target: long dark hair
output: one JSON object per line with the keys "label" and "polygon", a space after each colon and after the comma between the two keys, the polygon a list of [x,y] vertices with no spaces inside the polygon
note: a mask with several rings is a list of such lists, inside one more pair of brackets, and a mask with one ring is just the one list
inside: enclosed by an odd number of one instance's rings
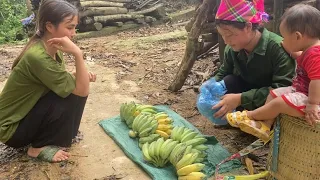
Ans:
{"label": "long dark hair", "polygon": [[42,0],[37,15],[36,27],[36,31],[35,33],[30,39],[19,55],[14,61],[12,67],[12,69],[18,64],[27,49],[28,49],[36,42],[41,39],[46,31],[46,23],[49,22],[51,23],[57,28],[60,23],[64,20],[64,18],[71,16],[74,17],[74,16],[78,16],[78,11],[76,7],[68,2],[63,0]]}

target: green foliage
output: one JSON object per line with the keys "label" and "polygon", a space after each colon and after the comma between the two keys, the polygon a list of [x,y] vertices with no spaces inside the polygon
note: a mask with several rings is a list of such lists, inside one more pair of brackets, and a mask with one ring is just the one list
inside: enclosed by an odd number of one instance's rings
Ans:
{"label": "green foliage", "polygon": [[21,19],[25,18],[27,13],[26,5],[25,0],[0,0],[0,44],[2,43],[15,41],[17,32],[22,32],[23,28],[21,23]]}

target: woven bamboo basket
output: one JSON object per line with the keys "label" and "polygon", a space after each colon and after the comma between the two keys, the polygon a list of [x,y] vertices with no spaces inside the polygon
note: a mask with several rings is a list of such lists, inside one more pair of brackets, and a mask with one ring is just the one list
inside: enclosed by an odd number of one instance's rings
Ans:
{"label": "woven bamboo basket", "polygon": [[[279,117],[280,121],[280,132],[278,144],[278,151],[276,154],[277,149],[273,147],[277,146],[274,139],[272,139],[269,153],[268,162],[268,168],[272,174],[268,179],[287,180],[320,180],[320,124],[318,123],[314,129],[306,123],[303,119],[293,117],[286,115],[282,115]],[[279,158],[274,158],[277,156]]]}

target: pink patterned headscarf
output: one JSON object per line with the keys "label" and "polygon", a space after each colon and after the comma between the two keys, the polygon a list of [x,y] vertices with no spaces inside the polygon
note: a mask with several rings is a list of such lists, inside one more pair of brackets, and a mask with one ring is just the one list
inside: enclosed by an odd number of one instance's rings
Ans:
{"label": "pink patterned headscarf", "polygon": [[268,22],[269,16],[268,14],[264,12],[264,0],[253,0],[253,2],[252,2],[245,0],[221,0],[221,2],[216,14],[216,19],[223,20],[241,22],[246,22],[257,23],[259,24],[263,22]]}

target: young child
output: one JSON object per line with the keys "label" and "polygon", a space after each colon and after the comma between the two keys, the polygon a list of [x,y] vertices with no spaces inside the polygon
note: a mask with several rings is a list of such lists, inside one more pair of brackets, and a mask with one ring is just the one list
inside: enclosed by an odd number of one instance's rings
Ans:
{"label": "young child", "polygon": [[302,53],[297,59],[297,63],[296,76],[293,80],[292,86],[275,89],[271,90],[265,105],[255,110],[251,111],[236,112],[227,114],[226,117],[231,126],[238,127],[243,131],[253,135],[261,139],[266,142],[269,138],[270,129],[274,122],[276,117],[281,113],[296,117],[303,117],[312,127],[319,121],[320,89],[320,11],[313,7],[308,5],[299,4],[294,6],[284,13],[280,27],[280,31],[284,39],[283,42],[284,47],[290,52],[295,52],[302,51]]}
{"label": "young child", "polygon": [[[95,81],[96,77],[94,74],[90,73],[86,69],[82,51],[71,40],[75,34],[75,28],[78,22],[78,11],[76,7],[64,0],[43,0],[37,14],[37,31],[14,62],[12,67],[12,71],[3,90],[0,95],[0,141],[11,147],[18,148],[31,144],[28,150],[27,154],[32,157],[36,157],[44,161],[55,162],[66,160],[70,155],[63,148],[71,146],[71,141],[77,134],[86,101],[89,91],[89,82]],[[66,71],[62,53],[63,52],[74,55],[76,68],[75,77]]]}

